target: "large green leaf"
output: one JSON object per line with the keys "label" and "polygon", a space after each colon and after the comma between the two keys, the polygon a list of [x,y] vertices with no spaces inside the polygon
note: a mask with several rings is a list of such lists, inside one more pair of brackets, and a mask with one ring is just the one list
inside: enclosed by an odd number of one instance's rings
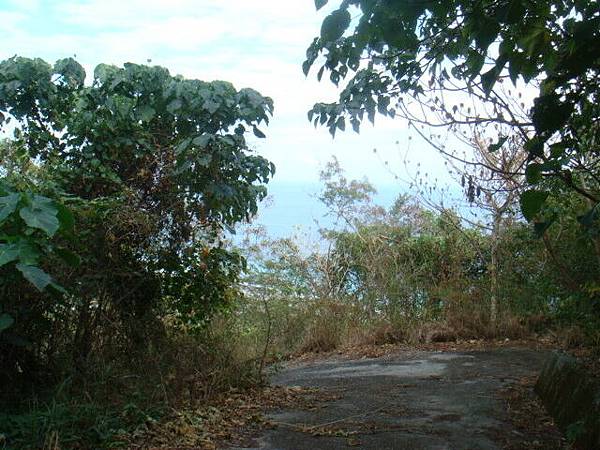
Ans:
{"label": "large green leaf", "polygon": [[76,61],[72,58],[66,58],[57,61],[54,66],[53,71],[61,76],[61,81],[70,87],[78,88],[83,86],[86,74],[84,68]]}
{"label": "large green leaf", "polygon": [[4,221],[5,219],[15,211],[17,206],[20,199],[20,194],[15,194],[4,196],[0,197],[0,222]]}
{"label": "large green leaf", "polygon": [[210,134],[202,134],[202,135],[195,137],[192,142],[193,144],[202,148],[206,147],[213,139],[213,136]]}
{"label": "large green leaf", "polygon": [[482,87],[487,96],[489,95],[493,88],[497,80],[498,76],[498,72],[495,67],[484,73],[481,76],[481,81]]}
{"label": "large green leaf", "polygon": [[142,122],[149,122],[153,119],[156,114],[156,113],[155,109],[148,105],[143,105],[137,108],[137,114],[139,118]]}
{"label": "large green leaf", "polygon": [[0,267],[10,262],[17,260],[19,256],[19,249],[16,244],[10,243],[12,244],[0,244]]}
{"label": "large green leaf", "polygon": [[40,257],[40,252],[39,248],[33,241],[26,238],[23,238],[18,241],[16,245],[18,250],[18,258],[20,263],[28,265],[36,265]]}
{"label": "large green leaf", "polygon": [[22,208],[19,213],[21,217],[29,227],[36,228],[43,230],[48,236],[52,237],[60,227],[60,223],[58,217],[58,209],[52,200],[46,197],[38,195],[34,195],[30,206]]}
{"label": "large green leaf", "polygon": [[338,9],[325,18],[322,24],[321,31],[321,38],[325,41],[335,41],[342,37],[342,36],[350,24],[351,20],[350,13],[346,10],[342,9]]}
{"label": "large green leaf", "polygon": [[558,94],[553,92],[542,96],[535,99],[534,103],[534,107],[532,111],[532,121],[537,132],[553,132],[562,128],[571,115],[575,106],[574,103],[562,101]]}
{"label": "large green leaf", "polygon": [[0,314],[0,332],[1,332],[11,327],[14,323],[14,318],[10,315],[6,313],[2,313],[4,314]]}
{"label": "large green leaf", "polygon": [[531,190],[527,190],[521,194],[520,200],[521,208],[522,212],[524,216],[528,221],[532,221],[535,217],[541,210],[549,194],[549,193],[545,191]]}
{"label": "large green leaf", "polygon": [[176,98],[169,103],[166,108],[169,113],[174,114],[182,108],[183,104],[181,100]]}
{"label": "large green leaf", "polygon": [[542,178],[542,165],[538,163],[530,163],[526,169],[526,179],[529,184],[534,185],[540,182]]}
{"label": "large green leaf", "polygon": [[73,231],[75,220],[72,212],[68,208],[61,204],[57,203],[56,207],[58,211],[57,215],[60,225],[64,230]]}
{"label": "large green leaf", "polygon": [[24,277],[34,285],[39,291],[43,291],[48,285],[52,283],[52,279],[51,276],[38,267],[29,265],[21,264],[17,264],[16,266],[18,270],[22,273]]}

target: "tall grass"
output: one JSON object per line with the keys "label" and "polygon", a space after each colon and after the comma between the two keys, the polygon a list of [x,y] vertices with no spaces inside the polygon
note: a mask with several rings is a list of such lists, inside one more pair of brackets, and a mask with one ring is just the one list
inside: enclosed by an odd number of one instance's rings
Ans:
{"label": "tall grass", "polygon": [[93,361],[88,361],[84,378],[74,373],[50,391],[14,404],[0,413],[0,449],[41,449],[46,450],[118,448],[127,445],[122,437],[158,420],[169,411],[196,407],[231,389],[242,389],[264,383],[259,353],[245,347],[246,342],[231,325],[232,317],[223,316],[202,331],[195,333],[167,328],[167,333],[145,346],[117,356],[113,353],[96,354]]}

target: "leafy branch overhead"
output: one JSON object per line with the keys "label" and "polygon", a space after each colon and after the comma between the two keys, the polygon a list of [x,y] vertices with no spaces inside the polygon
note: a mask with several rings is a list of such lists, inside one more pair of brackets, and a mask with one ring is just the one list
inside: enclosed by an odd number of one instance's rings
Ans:
{"label": "leafy branch overhead", "polygon": [[[335,85],[345,82],[336,103],[316,103],[309,113],[309,120],[328,127],[332,134],[345,128],[347,121],[357,133],[366,116],[373,123],[377,113],[390,117],[411,116],[405,105],[412,100],[430,104],[445,92],[461,92],[493,107],[494,114],[484,118],[475,116],[462,122],[494,122],[512,126],[526,142],[530,167],[528,181],[539,192],[538,199],[549,192],[542,182],[548,177],[558,179],[564,190],[575,192],[595,205],[600,199],[600,192],[582,178],[589,177],[589,160],[597,157],[600,141],[599,110],[600,80],[600,9],[599,3],[570,0],[522,1],[517,0],[385,2],[370,0],[344,0],[323,20],[321,32],[307,49],[303,70],[307,75],[313,66],[319,66],[317,76],[319,81],[326,71]],[[534,81],[540,87],[526,121],[517,120],[510,108],[503,108],[513,100],[504,103],[499,92],[502,84],[509,83],[518,88]],[[447,126],[458,123],[455,107],[444,111]],[[315,5],[319,10],[330,1],[316,0]],[[530,197],[521,199],[523,204],[529,205]]]}
{"label": "leafy branch overhead", "polygon": [[[63,168],[80,195],[93,197],[101,191],[117,191],[127,184],[146,192],[153,189],[151,178],[158,176],[163,180],[170,178],[181,194],[187,197],[191,208],[228,226],[256,212],[257,200],[265,195],[264,189],[251,184],[267,182],[274,170],[274,166],[263,158],[249,152],[244,135],[249,130],[259,137],[265,137],[259,126],[268,123],[273,110],[273,101],[251,89],[236,90],[229,82],[217,81],[210,83],[171,76],[165,68],[127,64],[122,68],[100,64],[95,70],[91,87],[84,85],[85,71],[72,59],[60,60],[53,67],[41,60],[16,57],[0,63],[0,110],[7,121],[12,117],[22,125],[15,137],[27,144],[31,157],[47,161],[59,158],[65,161]],[[131,172],[133,166],[138,166],[136,174]],[[169,159],[167,167],[160,167]]]}

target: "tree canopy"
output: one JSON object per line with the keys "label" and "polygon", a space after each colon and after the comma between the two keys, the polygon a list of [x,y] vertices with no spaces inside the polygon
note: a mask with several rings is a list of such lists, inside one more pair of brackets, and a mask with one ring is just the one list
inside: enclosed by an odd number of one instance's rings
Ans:
{"label": "tree canopy", "polygon": [[[336,103],[317,103],[309,113],[309,119],[328,128],[333,135],[336,130],[344,130],[348,121],[357,133],[365,115],[373,123],[377,112],[392,117],[399,115],[410,118],[409,98],[437,108],[440,93],[462,92],[492,106],[487,115],[458,112],[459,105],[443,106],[445,124],[494,122],[511,126],[522,136],[528,156],[526,175],[531,188],[521,196],[522,211],[527,219],[533,220],[542,209],[551,190],[543,180],[550,178],[557,180],[559,191],[573,190],[590,202],[590,208],[583,221],[594,222],[599,195],[597,162],[599,137],[600,50],[596,44],[600,38],[600,6],[595,2],[553,0],[539,1],[496,0],[468,1],[459,0],[401,1],[345,0],[323,20],[320,36],[316,37],[308,49],[303,68],[306,75],[314,65],[320,65],[317,76],[320,80],[326,70],[331,81],[337,85],[343,80],[347,81]],[[538,90],[531,109],[523,117],[516,114],[511,97],[502,92],[502,84],[511,83],[516,87],[533,82]],[[506,136],[499,136],[497,142],[488,148],[492,152],[504,144]],[[316,7],[321,8],[330,2],[326,0],[315,0]]]}
{"label": "tree canopy", "polygon": [[168,204],[177,196],[184,203],[189,220],[208,220],[230,225],[256,212],[258,199],[265,195],[265,189],[252,184],[267,181],[274,171],[274,166],[260,156],[249,153],[244,136],[248,129],[261,138],[265,136],[257,126],[268,121],[273,109],[272,100],[251,89],[236,91],[230,83],[219,81],[210,83],[171,76],[165,68],[127,64],[122,68],[101,64],[95,69],[91,86],[84,85],[85,71],[74,59],[61,60],[52,66],[39,59],[12,58],[0,64],[0,119],[10,121],[12,116],[20,125],[15,134],[17,141],[25,145],[31,157],[56,164],[68,180],[70,191],[87,198],[110,194],[126,186],[136,190],[142,198],[154,197],[152,208],[160,207],[172,211]]}
{"label": "tree canopy", "polygon": [[103,333],[123,337],[122,342],[145,339],[151,329],[158,329],[157,320],[167,316],[189,328],[202,327],[215,311],[228,307],[235,295],[235,283],[245,262],[239,254],[223,247],[223,231],[254,215],[275,169],[272,163],[250,150],[245,135],[265,136],[259,127],[268,124],[274,102],[251,89],[236,90],[231,83],[220,81],[207,82],[170,75],[165,68],[128,64],[121,67],[99,64],[88,81],[83,67],[70,57],[52,65],[40,59],[13,57],[0,63],[0,123],[2,131],[13,136],[0,144],[0,358],[9,378],[36,366],[51,367],[57,339],[72,343],[74,357],[85,360],[93,350],[92,338]]}

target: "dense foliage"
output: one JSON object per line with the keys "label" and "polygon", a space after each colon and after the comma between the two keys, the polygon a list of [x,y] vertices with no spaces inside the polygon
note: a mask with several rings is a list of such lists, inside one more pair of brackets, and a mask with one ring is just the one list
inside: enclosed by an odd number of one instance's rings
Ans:
{"label": "dense foliage", "polygon": [[[366,180],[348,180],[335,158],[321,173],[323,189],[318,197],[332,219],[316,243],[297,236],[274,239],[258,231],[235,245],[224,236],[256,213],[276,168],[249,148],[246,136],[261,138],[273,112],[273,101],[251,89],[238,90],[225,81],[205,82],[171,75],[165,68],[127,63],[122,67],[100,64],[90,76],[72,57],[50,64],[40,59],[13,57],[0,64],[0,192],[0,448],[113,448],[127,445],[127,432],[145,430],[169,408],[194,407],[213,395],[260,381],[267,362],[297,351],[329,351],[344,345],[519,337],[563,330],[566,344],[590,343],[600,348],[600,234],[598,230],[600,113],[599,105],[600,46],[600,8],[595,1],[440,0],[410,1],[340,0],[324,19],[320,33],[307,50],[304,73],[319,63],[318,80],[327,72],[334,85],[345,84],[336,103],[314,105],[308,120],[328,127],[333,135],[348,124],[358,133],[365,116],[373,123],[377,114],[407,119],[414,130],[446,157],[470,205],[487,214],[488,223],[466,221],[461,207],[427,208],[422,204],[424,185],[417,186],[419,197],[401,194],[389,209],[374,204],[375,188]],[[444,127],[472,150],[472,159],[461,159],[427,128]],[[329,0],[314,0],[318,10],[329,4]]]}
{"label": "dense foliage", "polygon": [[274,170],[273,165],[247,148],[246,132],[265,137],[259,126],[267,123],[274,107],[272,101],[251,89],[236,90],[230,83],[219,81],[209,83],[170,75],[165,68],[127,64],[122,68],[100,64],[87,84],[85,70],[73,59],[63,59],[51,65],[39,59],[14,57],[0,63],[0,124],[13,138],[2,143],[0,209],[0,357],[3,385],[13,386],[2,395],[18,396],[19,387],[63,378],[73,370],[85,375],[99,355],[132,358],[131,352],[153,345],[153,336],[164,334],[163,319],[188,329],[201,328],[215,311],[231,306],[237,278],[245,260],[222,246],[222,231],[255,214]]}
{"label": "dense foliage", "polygon": [[[562,329],[576,330],[567,338],[568,344],[599,343],[600,306],[595,285],[600,274],[592,241],[581,233],[578,221],[565,214],[540,240],[523,220],[507,215],[501,216],[493,233],[465,222],[455,210],[427,210],[413,197],[403,195],[387,210],[373,203],[375,189],[367,180],[348,180],[334,159],[321,173],[323,188],[319,197],[334,219],[329,227],[321,229],[321,242],[312,243],[303,235],[272,240],[257,231],[249,235],[243,249],[251,255],[252,265],[244,278],[251,302],[243,307],[242,320],[249,320],[244,330],[263,336],[275,356],[291,351],[327,351],[346,345],[403,341],[418,342],[440,339],[515,338]],[[565,201],[561,207],[567,208],[576,198]]]}

